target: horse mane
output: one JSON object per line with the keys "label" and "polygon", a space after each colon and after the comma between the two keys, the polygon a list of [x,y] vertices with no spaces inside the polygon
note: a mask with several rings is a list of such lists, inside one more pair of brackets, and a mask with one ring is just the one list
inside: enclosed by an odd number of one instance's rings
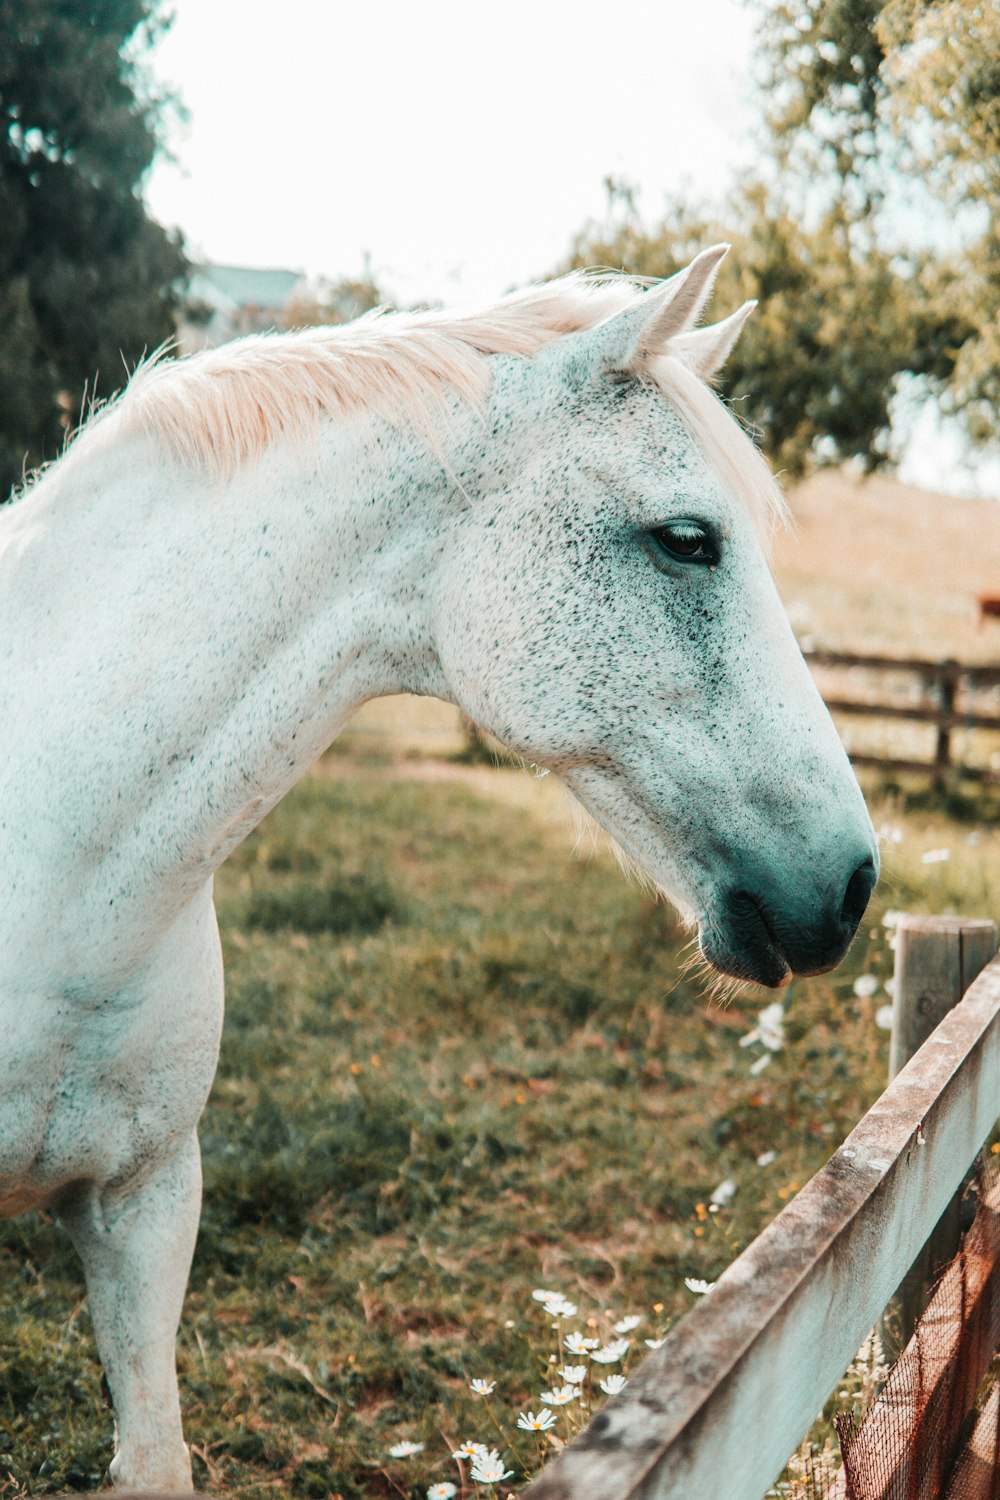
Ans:
{"label": "horse mane", "polygon": [[[574,273],[512,293],[485,308],[398,313],[375,310],[346,325],[250,336],[185,358],[169,359],[159,352],[137,369],[125,390],[98,418],[115,413],[126,430],[151,432],[179,459],[223,479],[262,454],[280,436],[302,445],[314,440],[323,417],[338,420],[367,414],[416,433],[438,454],[453,397],[481,405],[490,388],[489,355],[533,356],[561,337],[595,327],[644,295],[644,285],[621,275]],[[785,512],[781,494],[761,455],[722,402],[668,347],[668,355],[651,360],[649,373],[721,479],[742,498],[758,521],[771,521]]]}

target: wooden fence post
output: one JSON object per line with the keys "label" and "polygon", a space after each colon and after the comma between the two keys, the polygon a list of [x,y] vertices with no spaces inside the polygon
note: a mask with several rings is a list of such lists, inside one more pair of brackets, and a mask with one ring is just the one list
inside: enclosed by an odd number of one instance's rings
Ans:
{"label": "wooden fence post", "polygon": [[[889,1075],[891,1081],[963,995],[997,950],[997,927],[990,919],[902,915],[896,929],[895,969]],[[897,1291],[899,1349],[906,1347],[940,1270],[956,1252],[961,1231],[959,1191],[933,1231]]]}
{"label": "wooden fence post", "polygon": [[997,925],[989,919],[903,915],[899,918],[896,934],[893,1017],[889,1072],[890,1081],[916,1052],[997,951]]}
{"label": "wooden fence post", "polygon": [[[936,791],[967,778],[986,784],[1000,784],[1000,772],[987,766],[954,762],[952,736],[956,729],[993,732],[1000,731],[1000,714],[973,711],[972,698],[975,693],[1000,686],[1000,662],[976,665],[952,659],[897,658],[814,649],[803,652],[808,663],[815,668],[859,668],[870,672],[915,675],[925,690],[919,704],[892,695],[890,702],[875,700],[866,692],[861,699],[844,698],[825,690],[822,695],[833,715],[847,714],[925,724],[935,728],[934,757],[930,760],[914,760],[891,755],[856,752],[851,754],[852,763],[908,772],[929,774]],[[963,687],[967,704],[958,710]]]}
{"label": "wooden fence post", "polygon": [[959,663],[951,658],[942,662],[938,685],[939,709],[940,717],[938,723],[932,775],[932,786],[939,792],[945,788],[950,767],[950,739],[959,675]]}

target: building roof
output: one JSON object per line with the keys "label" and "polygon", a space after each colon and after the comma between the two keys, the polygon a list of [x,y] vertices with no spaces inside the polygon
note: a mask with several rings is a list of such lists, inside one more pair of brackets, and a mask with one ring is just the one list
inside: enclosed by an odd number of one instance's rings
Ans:
{"label": "building roof", "polygon": [[226,298],[239,307],[255,306],[263,308],[279,308],[284,306],[303,278],[301,272],[278,268],[259,268],[204,264],[196,268],[198,277],[208,281]]}

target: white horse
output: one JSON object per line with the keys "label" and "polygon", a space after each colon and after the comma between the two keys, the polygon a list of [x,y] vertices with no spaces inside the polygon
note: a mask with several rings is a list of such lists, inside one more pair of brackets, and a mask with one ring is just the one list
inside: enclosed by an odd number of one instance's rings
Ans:
{"label": "white horse", "polygon": [[173,1352],[201,1203],[197,1124],[217,1066],[223,987],[212,873],[370,697],[407,691],[455,702],[513,750],[554,771],[643,871],[699,926],[702,953],[719,970],[773,986],[840,961],[875,884],[877,850],[860,792],[777,599],[761,538],[781,504],[764,463],[705,383],[730,349],[751,305],[714,327],[693,329],[725,247],[715,247],[670,281],[646,291],[626,281],[573,276],[514,294],[477,313],[370,316],[347,328],[253,338],[188,360],[148,364],[0,520],[0,1216],[48,1204],[66,1225],[84,1262],[92,1319],[116,1414],[115,1483],[130,1489],[186,1490],[190,1480]]}

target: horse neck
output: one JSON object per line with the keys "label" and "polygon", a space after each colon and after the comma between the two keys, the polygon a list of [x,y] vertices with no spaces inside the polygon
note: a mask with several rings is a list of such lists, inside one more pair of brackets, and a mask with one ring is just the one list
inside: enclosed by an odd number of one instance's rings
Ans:
{"label": "horse neck", "polygon": [[[315,452],[301,455],[279,441],[257,463],[245,463],[225,482],[173,461],[150,435],[118,436],[109,422],[52,469],[0,524],[0,626],[0,640],[35,640],[37,660],[50,662],[54,682],[100,683],[103,691],[125,695],[140,682],[146,719],[165,748],[215,737],[236,752],[249,782],[285,787],[324,749],[356,707],[371,697],[402,691],[446,695],[432,637],[429,606],[443,507],[442,470],[411,444],[383,432],[373,444],[330,430],[319,435]],[[37,690],[25,680],[25,711]]]}
{"label": "horse neck", "polygon": [[[215,597],[214,621],[225,638],[227,620],[256,650],[262,638],[285,643],[323,616],[343,640],[343,659],[352,663],[345,707],[353,707],[353,693],[438,692],[421,613],[440,529],[446,483],[441,467],[417,444],[384,428],[374,435],[328,425],[303,452],[279,439],[258,460],[242,463],[224,477],[174,461],[149,435],[87,434],[45,478],[25,504],[25,520],[46,517],[49,553],[72,558],[118,552],[133,577],[147,575],[152,588],[169,580],[171,607],[204,609],[207,590]],[[99,590],[88,588],[88,614]]]}
{"label": "horse neck", "polygon": [[[177,464],[147,435],[118,441],[109,422],[100,442],[82,444],[38,481],[33,493],[0,517],[0,674],[4,682],[0,764],[23,795],[10,837],[36,850],[38,867],[99,869],[133,895],[137,924],[165,921],[327,747],[355,708],[372,696],[406,690],[446,696],[429,619],[445,497],[441,470],[407,444],[363,445],[330,433],[305,461],[276,444],[260,463],[244,465],[224,484]],[[74,840],[67,847],[61,820],[32,810],[66,806]]]}

